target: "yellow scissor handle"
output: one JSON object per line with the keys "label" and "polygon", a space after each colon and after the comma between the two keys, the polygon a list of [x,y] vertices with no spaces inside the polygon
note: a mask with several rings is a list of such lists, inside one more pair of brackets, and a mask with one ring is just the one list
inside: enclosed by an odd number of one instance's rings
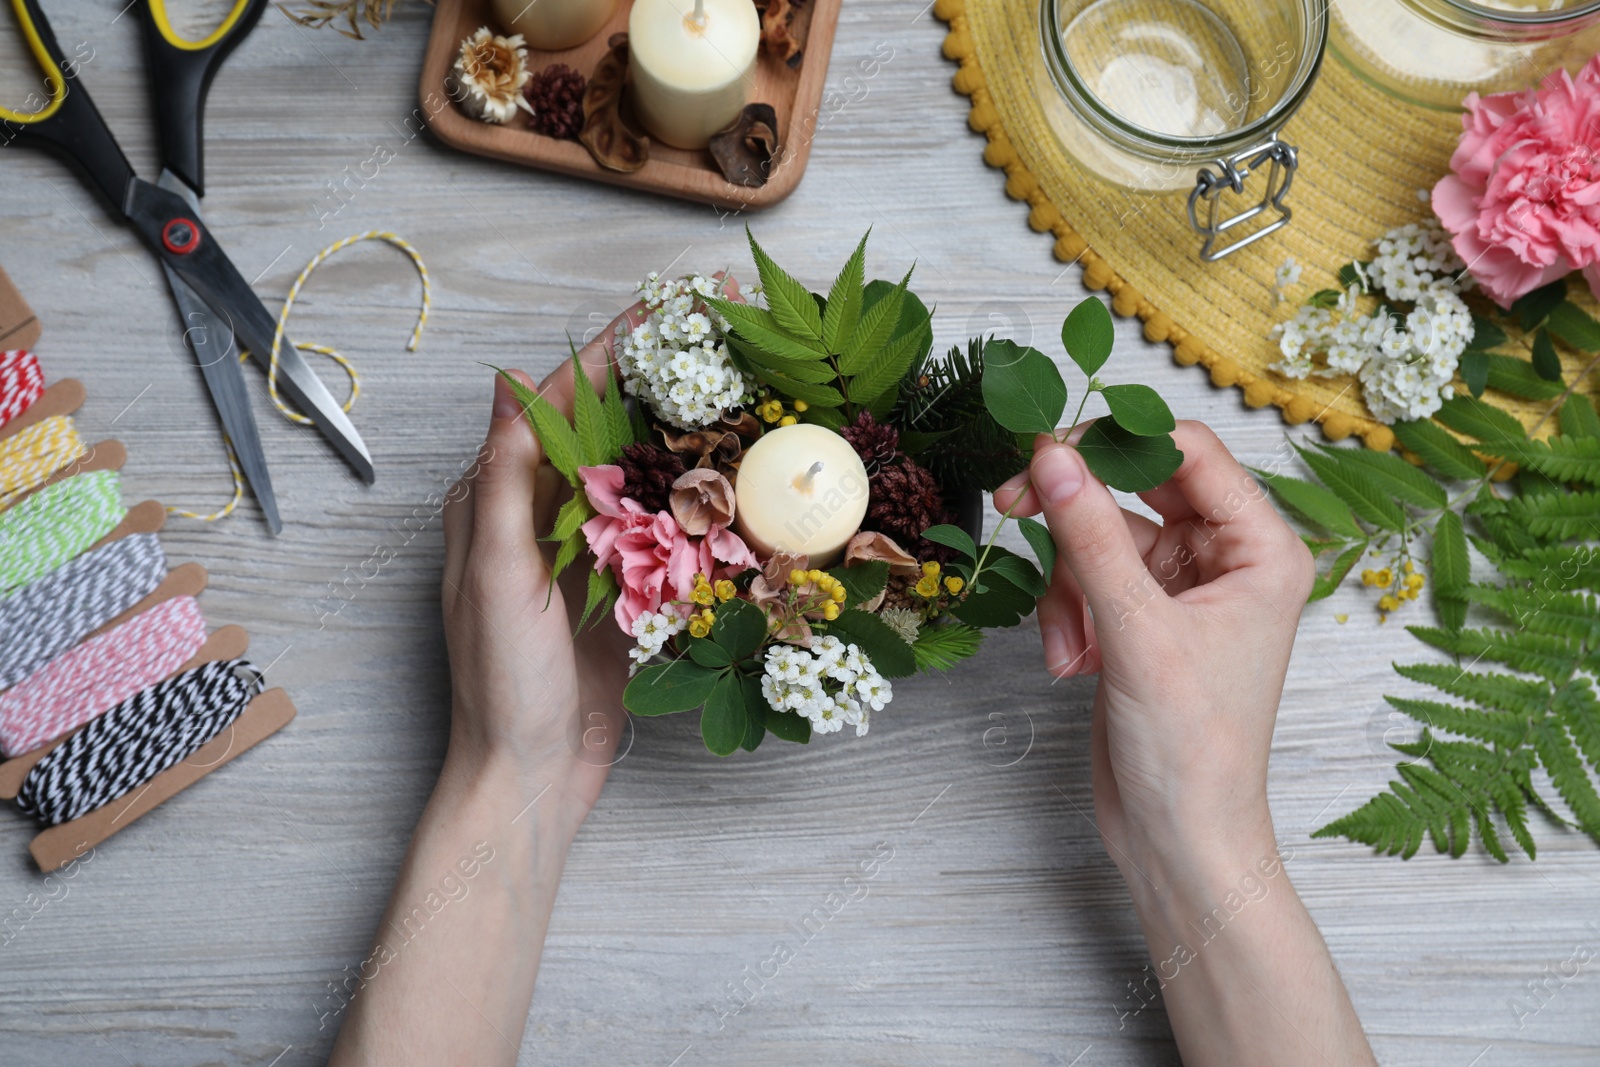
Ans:
{"label": "yellow scissor handle", "polygon": [[174,47],[188,51],[203,51],[215,45],[227,35],[250,4],[252,0],[236,0],[232,9],[219,26],[207,37],[196,41],[185,38],[176,31],[168,18],[164,0],[147,0],[153,22],[165,40]]}
{"label": "yellow scissor handle", "polygon": [[19,112],[0,106],[0,119],[19,124],[27,124],[41,122],[49,118],[59,109],[66,97],[66,82],[60,67],[45,45],[27,10],[23,0],[10,0],[23,35],[43,74],[45,83],[50,93],[50,103],[42,109],[32,112]]}

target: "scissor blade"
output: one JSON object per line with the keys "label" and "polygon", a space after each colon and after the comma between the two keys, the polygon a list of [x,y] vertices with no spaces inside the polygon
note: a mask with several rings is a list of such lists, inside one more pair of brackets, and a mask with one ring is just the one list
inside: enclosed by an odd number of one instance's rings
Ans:
{"label": "scissor blade", "polygon": [[239,362],[232,332],[212,314],[204,302],[175,272],[163,264],[167,279],[183,320],[185,341],[200,367],[205,382],[243,473],[261,507],[270,532],[275,535],[281,532],[282,524],[259,436]]}
{"label": "scissor blade", "polygon": [[[202,222],[194,218],[202,237],[190,252],[177,254],[164,246],[162,232],[167,221],[186,213],[192,218],[197,214],[180,195],[135,178],[128,193],[128,217],[163,261],[187,283],[263,365],[267,362],[277,324]],[[311,420],[367,484],[373,483],[375,476],[370,456],[357,430],[287,336],[280,347],[278,386]]]}

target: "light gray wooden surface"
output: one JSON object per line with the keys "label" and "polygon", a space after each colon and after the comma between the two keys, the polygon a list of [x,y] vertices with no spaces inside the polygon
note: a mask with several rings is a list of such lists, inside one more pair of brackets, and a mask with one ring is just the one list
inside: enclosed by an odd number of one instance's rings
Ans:
{"label": "light gray wooden surface", "polygon": [[[364,389],[354,415],[378,465],[377,485],[360,486],[313,433],[284,423],[253,387],[287,529],[270,540],[251,507],[216,527],[175,519],[162,538],[173,560],[200,560],[213,574],[203,603],[212,624],[241,623],[301,712],[290,728],[109,841],[53,901],[0,939],[0,1062],[8,1064],[309,1064],[325,1059],[335,1028],[331,990],[362,958],[443,750],[448,687],[438,607],[441,535],[426,503],[470,457],[486,422],[491,361],[547,372],[575,334],[607,319],[646,270],[746,264],[739,218],[456,154],[405,132],[430,11],[403,0],[392,24],[363,43],[295,27],[274,9],[217,78],[208,114],[207,218],[271,306],[318,247],[363,228],[394,228],[424,251],[437,289],[422,350],[405,353],[419,286],[401,254],[375,245],[349,251],[322,268],[301,299],[294,335],[336,345],[360,363]],[[643,721],[571,855],[522,1052],[525,1063],[654,1067],[745,1064],[1046,1065],[1170,1064],[1177,1058],[1160,1005],[1132,1014],[1145,956],[1125,891],[1089,819],[1087,681],[1048,684],[1031,621],[947,677],[907,681],[865,740],[840,735],[720,761],[703,751],[692,716]],[[1397,620],[1379,627],[1364,596],[1350,591],[1304,619],[1273,751],[1272,797],[1292,876],[1321,925],[1383,1063],[1401,1065],[1581,1064],[1600,1059],[1593,962],[1520,1027],[1509,1001],[1576,954],[1599,952],[1600,852],[1573,834],[1541,825],[1538,865],[1420,855],[1406,864],[1307,833],[1379,789],[1392,773],[1382,693],[1397,688],[1390,660],[1420,654]],[[820,287],[870,224],[873,271],[886,276],[917,260],[917,288],[937,309],[939,344],[995,329],[1052,349],[1061,314],[1084,292],[984,166],[939,49],[944,31],[919,0],[847,4],[829,73],[830,111],[797,194],[751,223],[784,264]],[[226,468],[199,376],[179,356],[177,320],[152,258],[51,158],[14,147],[0,151],[0,258],[44,318],[46,370],[88,383],[84,430],[128,443],[127,494],[204,508],[226,497]],[[82,75],[138,169],[154,171],[135,24],[114,2],[76,5],[47,2],[62,41],[95,49]],[[1270,464],[1285,438],[1275,414],[1251,411],[1121,323],[1110,378],[1156,383],[1184,416],[1209,420],[1246,461]],[[738,1015],[722,1020],[727,990],[882,843],[894,858]],[[0,915],[29,915],[46,886],[25,854],[33,826],[11,812],[0,818]],[[330,191],[382,148],[394,153],[332,219]],[[3,85],[17,99],[27,73],[8,59]],[[395,559],[350,581],[381,546]],[[1317,1062],[1306,1049],[1285,1049],[1284,1064]],[[859,64],[890,55],[875,78]]]}

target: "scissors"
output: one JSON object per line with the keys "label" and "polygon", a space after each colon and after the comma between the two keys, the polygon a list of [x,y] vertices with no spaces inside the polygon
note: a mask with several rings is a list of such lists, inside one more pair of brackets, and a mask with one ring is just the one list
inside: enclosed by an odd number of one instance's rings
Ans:
{"label": "scissors", "polygon": [[[21,113],[0,107],[0,129],[4,141],[25,137],[53,146],[75,161],[85,182],[102,194],[114,215],[137,231],[161,263],[185,326],[184,337],[197,360],[228,439],[274,535],[282,530],[277,506],[234,341],[260,357],[272,352],[277,324],[203,222],[198,205],[203,192],[202,117],[209,84],[224,59],[259,19],[267,0],[238,0],[219,27],[200,41],[179,36],[167,16],[164,0],[138,0],[163,168],[155,184],[137,177],[79,78],[80,70],[69,65],[37,0],[10,0],[25,40],[43,72],[50,99],[39,110]],[[279,387],[304,412],[365,483],[373,483],[375,473],[365,445],[348,417],[287,337],[278,349]]]}

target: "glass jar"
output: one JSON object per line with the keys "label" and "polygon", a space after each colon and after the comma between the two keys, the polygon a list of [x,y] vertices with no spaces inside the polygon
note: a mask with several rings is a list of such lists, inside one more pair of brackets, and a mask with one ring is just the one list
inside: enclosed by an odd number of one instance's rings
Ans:
{"label": "glass jar", "polygon": [[[1066,152],[1095,176],[1135,191],[1156,194],[1188,189],[1188,221],[1203,238],[1201,259],[1214,261],[1288,224],[1291,212],[1285,201],[1296,169],[1296,149],[1278,139],[1278,132],[1306,97],[1318,73],[1328,38],[1327,0],[1041,0],[1039,24],[1045,72],[1054,90],[1039,93],[1048,122]],[[1246,179],[1265,169],[1265,178],[1247,197],[1245,210],[1223,217],[1223,194],[1246,195]]]}
{"label": "glass jar", "polygon": [[1332,0],[1331,51],[1364,80],[1412,104],[1455,112],[1470,91],[1488,93],[1530,87],[1558,67],[1575,70],[1600,51],[1600,0],[1576,3],[1559,0],[1496,0],[1485,4],[1461,0]]}

